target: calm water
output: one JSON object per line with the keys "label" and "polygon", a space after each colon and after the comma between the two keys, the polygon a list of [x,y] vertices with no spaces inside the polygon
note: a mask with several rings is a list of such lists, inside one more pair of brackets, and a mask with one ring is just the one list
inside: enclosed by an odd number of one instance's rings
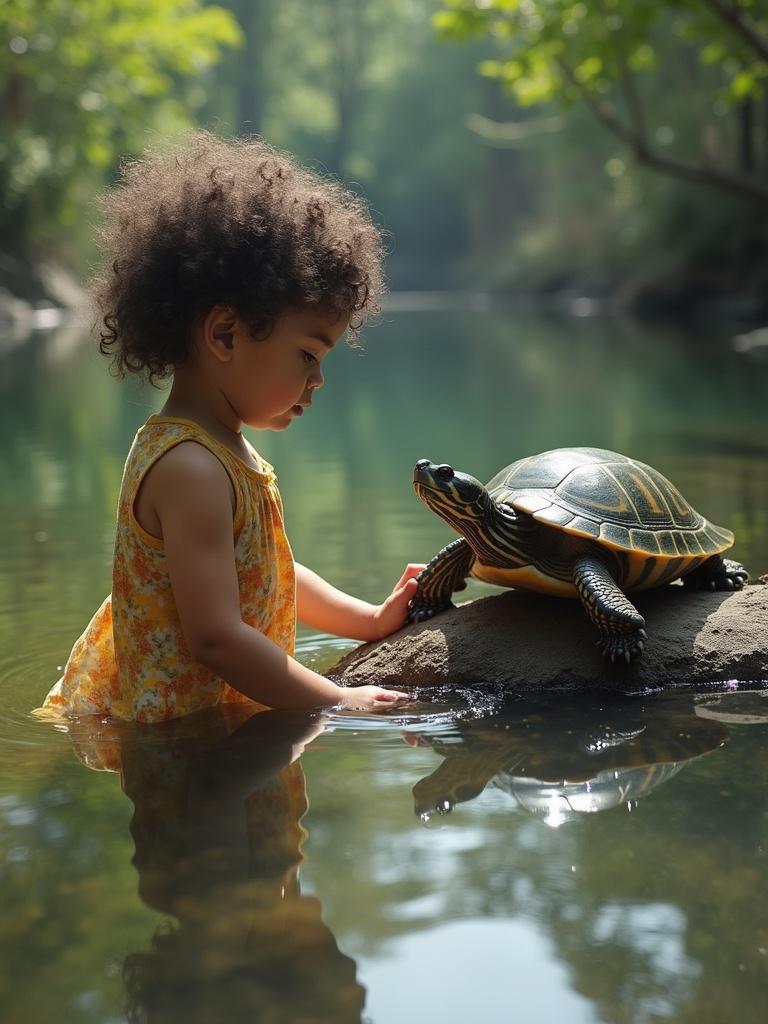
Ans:
{"label": "calm water", "polygon": [[[279,1022],[494,1022],[763,1022],[768,977],[768,691],[752,689],[610,700],[505,700],[470,692],[421,694],[396,717],[210,714],[147,730],[91,722],[68,735],[30,718],[86,620],[108,590],[114,508],[124,456],[136,429],[162,402],[162,395],[113,382],[75,327],[0,354],[0,888],[0,1019],[6,1024],[46,1021]],[[738,534],[735,553],[755,575],[768,570],[768,362],[732,351],[727,330],[693,335],[600,320],[454,311],[390,315],[369,334],[366,353],[334,352],[316,409],[284,435],[253,438],[279,474],[295,556],[363,598],[382,599],[409,560],[427,560],[451,535],[413,496],[409,475],[417,457],[446,461],[486,479],[515,457],[566,444],[608,446],[649,461],[671,477],[697,509]],[[322,671],[350,644],[302,631],[298,657]]]}

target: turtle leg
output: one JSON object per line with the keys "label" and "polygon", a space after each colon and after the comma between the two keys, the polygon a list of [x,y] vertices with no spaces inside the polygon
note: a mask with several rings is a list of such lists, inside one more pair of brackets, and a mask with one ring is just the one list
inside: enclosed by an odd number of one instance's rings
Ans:
{"label": "turtle leg", "polygon": [[466,585],[465,581],[475,556],[466,540],[459,538],[446,546],[437,553],[418,577],[418,585],[416,593],[410,603],[407,621],[412,623],[428,619],[438,612],[453,606],[451,600],[452,592],[464,589]]}
{"label": "turtle leg", "polygon": [[646,636],[644,619],[616,583],[607,568],[599,558],[588,556],[580,559],[574,565],[573,580],[585,610],[600,633],[600,639],[597,645],[603,655],[611,659],[624,658],[628,663],[642,652]]}
{"label": "turtle leg", "polygon": [[749,578],[749,574],[742,564],[730,559],[725,559],[716,554],[683,578],[684,586],[692,589],[725,590],[741,590]]}

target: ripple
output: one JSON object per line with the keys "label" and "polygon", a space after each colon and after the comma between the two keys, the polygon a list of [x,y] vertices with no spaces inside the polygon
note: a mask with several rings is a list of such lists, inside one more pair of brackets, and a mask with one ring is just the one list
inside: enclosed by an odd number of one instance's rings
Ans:
{"label": "ripple", "polygon": [[47,754],[60,751],[67,741],[60,731],[47,722],[34,718],[31,710],[41,703],[49,687],[55,680],[58,668],[54,656],[44,650],[22,653],[6,653],[0,662],[0,691],[2,698],[0,705],[0,768],[5,779],[21,770],[20,761],[24,762],[24,773],[36,760],[47,760]]}
{"label": "ripple", "polygon": [[465,688],[442,687],[438,688],[410,688],[411,699],[387,710],[368,712],[337,710],[328,713],[326,732],[337,730],[368,733],[378,731],[384,731],[400,733],[411,730],[418,731],[420,735],[439,736],[445,743],[456,730],[457,723],[480,718],[484,719],[495,716],[510,699],[504,695]]}
{"label": "ripple", "polygon": [[[492,716],[515,698],[501,690],[477,689],[453,686],[413,687],[403,683],[402,688],[410,694],[410,700],[391,709],[367,713],[354,710],[336,710],[328,713],[325,732],[340,730],[351,732],[395,732],[399,735],[404,730],[413,729],[441,736],[450,732],[458,721]],[[356,646],[354,642],[325,634],[313,634],[298,637],[296,645],[296,657],[303,664],[323,674],[341,657]]]}
{"label": "ripple", "polygon": [[[56,637],[48,633],[32,639],[33,650],[6,653],[0,661],[0,692],[4,696],[0,705],[0,769],[7,780],[12,775],[23,758],[27,772],[30,762],[41,761],[47,763],[50,757],[59,753],[67,743],[64,730],[32,715],[32,709],[41,704],[45,694],[62,671],[56,657],[63,647]],[[503,701],[500,696],[468,689],[441,687],[437,688],[410,688],[411,700],[390,710],[373,713],[354,711],[335,711],[328,714],[326,731],[363,732],[399,735],[404,731],[416,729],[440,736],[446,741],[456,722],[468,718],[484,717],[494,713]],[[324,672],[341,656],[354,646],[350,641],[324,634],[314,634],[298,638],[295,655],[304,664],[319,672]]]}

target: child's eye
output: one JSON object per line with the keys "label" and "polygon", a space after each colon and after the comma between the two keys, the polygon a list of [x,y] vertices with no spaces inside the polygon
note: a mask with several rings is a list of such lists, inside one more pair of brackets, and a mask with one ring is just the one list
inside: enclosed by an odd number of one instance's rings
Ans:
{"label": "child's eye", "polygon": [[302,355],[306,363],[311,363],[317,361],[315,356],[310,352],[302,349]]}

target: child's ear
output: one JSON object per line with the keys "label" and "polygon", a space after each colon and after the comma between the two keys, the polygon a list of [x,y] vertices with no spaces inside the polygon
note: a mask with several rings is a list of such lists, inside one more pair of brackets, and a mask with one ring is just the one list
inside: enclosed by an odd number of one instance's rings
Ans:
{"label": "child's ear", "polygon": [[204,328],[204,341],[211,352],[221,361],[229,361],[234,347],[234,336],[236,328],[236,317],[231,309],[224,307],[214,307],[205,319]]}
{"label": "child's ear", "polygon": [[228,329],[223,326],[217,326],[214,330],[213,334],[215,341],[228,349],[232,349],[234,345],[234,333],[232,329]]}

